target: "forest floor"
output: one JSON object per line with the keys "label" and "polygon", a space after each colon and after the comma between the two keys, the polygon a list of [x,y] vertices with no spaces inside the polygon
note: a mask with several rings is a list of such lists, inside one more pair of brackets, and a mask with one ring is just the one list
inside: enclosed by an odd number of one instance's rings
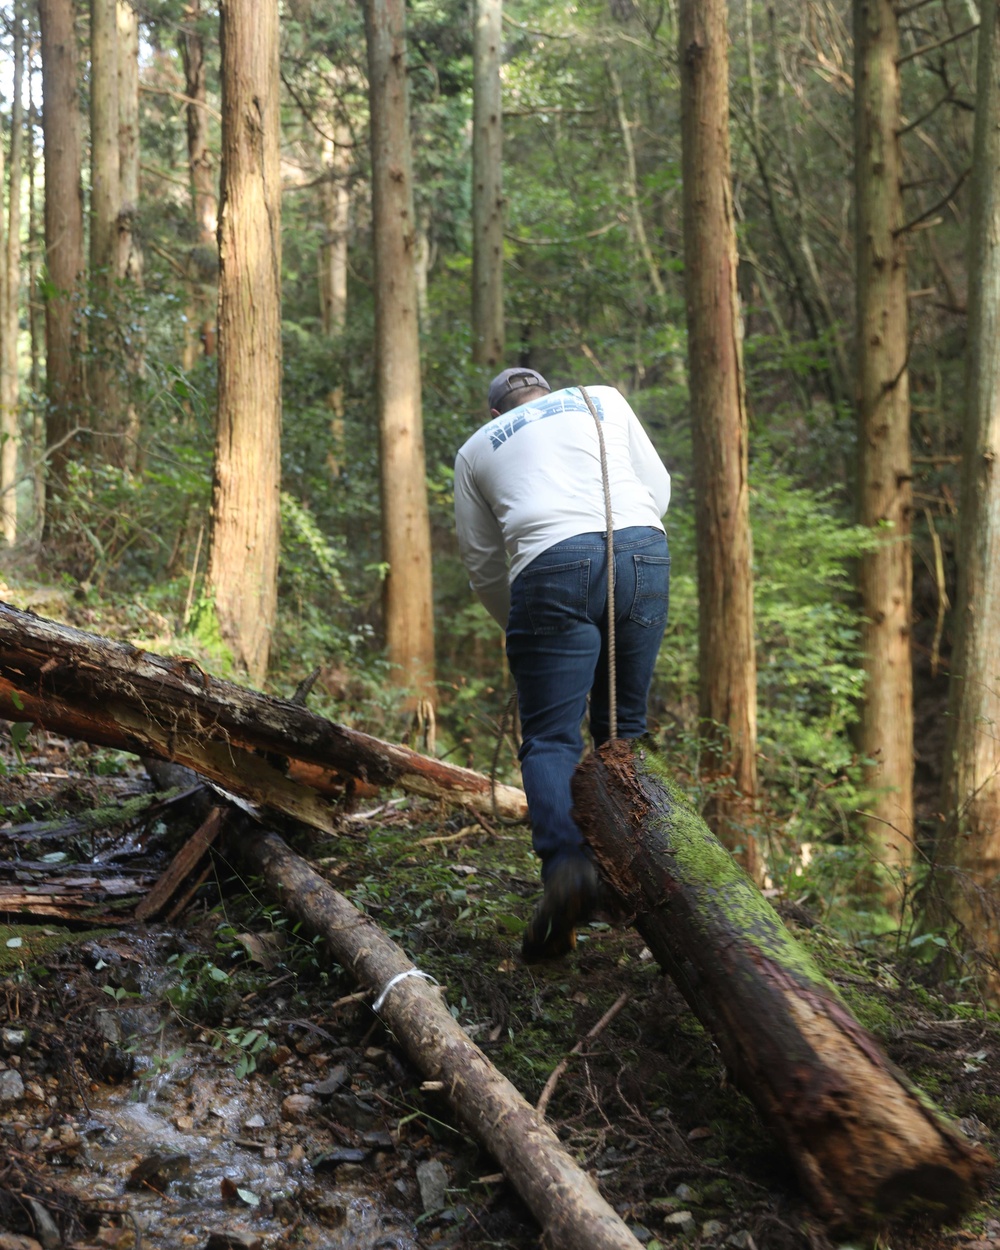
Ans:
{"label": "forest floor", "polygon": [[[200,822],[189,795],[149,802],[154,786],[136,760],[35,732],[16,754],[5,730],[0,789],[0,891],[26,900],[31,916],[0,926],[0,1250],[156,1247],[395,1250],[441,1246],[524,1250],[541,1245],[541,1231],[489,1157],[453,1125],[447,1106],[421,1080],[349,977],[251,881],[231,869],[224,844],[214,852],[210,873],[171,923],[139,923],[133,907]],[[632,929],[595,925],[582,932],[577,953],[562,963],[531,969],[518,961],[519,934],[539,888],[527,831],[387,795],[346,816],[342,837],[298,837],[295,847],[439,981],[460,1024],[529,1101],[536,1102],[554,1068],[616,1003],[619,1010],[564,1068],[546,1112],[561,1139],[646,1246],[829,1250],[836,1245],[803,1202],[787,1159],[746,1098],[730,1085],[713,1044]],[[972,1003],[947,1002],[886,955],[854,949],[797,911],[798,932],[896,1063],[995,1155],[1000,1154],[1000,1025]],[[1000,1249],[1000,1194],[995,1188],[955,1227],[900,1225],[839,1245],[893,1250]]]}

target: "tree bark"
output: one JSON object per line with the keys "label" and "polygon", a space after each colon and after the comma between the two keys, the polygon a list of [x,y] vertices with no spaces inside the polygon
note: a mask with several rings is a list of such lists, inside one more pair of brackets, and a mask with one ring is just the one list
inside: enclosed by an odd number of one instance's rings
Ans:
{"label": "tree bark", "polygon": [[143,287],[143,256],[140,239],[135,227],[138,217],[140,190],[139,57],[139,14],[127,0],[117,0],[116,6],[118,59],[119,159],[119,211],[117,224],[121,274],[130,303],[120,331],[125,371],[128,383],[124,422],[125,466],[132,471],[140,465],[140,423],[137,391],[144,367],[144,335],[140,320],[140,293]]}
{"label": "tree bark", "polygon": [[322,159],[324,178],[321,189],[324,224],[324,237],[320,246],[320,273],[321,319],[324,334],[331,338],[339,337],[345,329],[347,312],[347,286],[350,203],[351,132],[345,122],[339,120],[334,123],[334,134],[322,138]]}
{"label": "tree bark", "polygon": [[45,290],[48,488],[46,527],[48,533],[59,511],[65,487],[67,464],[79,449],[78,432],[82,416],[83,394],[78,307],[84,262],[80,116],[77,95],[77,53],[73,0],[39,0],[41,36],[45,199],[45,245],[48,283]]}
{"label": "tree bark", "polygon": [[454,1020],[439,991],[420,975],[404,952],[275,835],[241,828],[236,847],[250,869],[260,874],[283,908],[325,939],[331,954],[363,987],[380,996],[372,1007],[418,1068],[441,1087],[458,1120],[493,1155],[545,1231],[545,1242],[555,1250],[633,1250],[640,1244],[555,1137],[555,1133],[476,1046]]}
{"label": "tree bark", "polygon": [[[323,770],[338,769],[365,783],[389,785],[486,814],[493,812],[494,789],[487,777],[331,722],[293,703],[212,678],[189,659],[163,657],[58,624],[0,603],[0,718],[35,722],[61,733],[111,747],[177,761],[254,801],[274,807],[312,826],[329,829],[333,811],[307,790],[314,785],[324,789]],[[528,811],[522,790],[498,784],[495,788],[496,811],[502,817],[524,820]],[[291,762],[290,779],[255,752]]]}
{"label": "tree bark", "polygon": [[280,456],[282,352],[281,329],[281,197],[279,151],[280,93],[277,0],[224,0],[220,7],[223,137],[222,195],[219,234],[220,265],[218,403],[208,587],[222,636],[238,664],[256,685],[264,679],[277,611],[277,578],[280,538]]}
{"label": "tree bark", "polygon": [[843,1229],[860,1228],[897,1214],[922,1209],[944,1218],[971,1202],[992,1161],[949,1126],[883,1055],[744,871],[736,864],[670,780],[660,759],[639,744],[616,742],[585,759],[574,779],[575,815],[607,878],[636,916],[636,926],[715,1041],[731,1073],[788,1150],[805,1191],[823,1218]]}
{"label": "tree bark", "polygon": [[502,172],[502,87],[501,80],[502,40],[502,0],[475,0],[473,16],[473,129],[472,152],[472,355],[476,363],[494,368],[499,366],[504,355],[505,331],[503,288],[503,247],[504,207]]}
{"label": "tree bark", "polygon": [[754,876],[760,875],[759,855],[751,826],[757,791],[756,748],[756,671],[748,467],[748,429],[737,288],[737,260],[730,165],[726,0],[681,0],[679,34],[681,64],[683,211],[690,398],[693,436],[699,611],[699,709],[702,733],[707,741],[702,764],[716,785],[707,815],[714,830]]}
{"label": "tree bark", "polygon": [[857,342],[859,522],[886,531],[876,550],[861,556],[858,582],[862,603],[862,654],[867,683],[859,730],[859,746],[874,794],[867,829],[876,860],[883,868],[881,887],[888,905],[898,908],[913,844],[913,706],[910,640],[912,585],[911,521],[912,516],[906,250],[901,189],[899,27],[893,0],[854,0],[856,171]]}
{"label": "tree bark", "polygon": [[377,403],[379,416],[382,535],[383,560],[387,566],[383,599],[386,646],[396,683],[412,692],[413,699],[434,701],[434,631],[431,568],[431,544],[422,417],[418,313],[414,262],[415,230],[405,44],[405,0],[365,0],[365,18],[369,79],[374,269],[375,278]]}
{"label": "tree bark", "polygon": [[13,60],[10,155],[8,193],[8,224],[4,262],[2,325],[0,329],[0,526],[7,544],[11,547],[18,538],[17,493],[20,420],[18,354],[20,317],[21,263],[21,208],[24,135],[23,80],[24,76],[25,44],[22,5],[15,2],[13,14]]}
{"label": "tree bark", "polygon": [[90,117],[91,121],[90,254],[91,307],[89,388],[94,422],[98,432],[93,443],[97,458],[123,468],[128,460],[121,400],[120,355],[116,330],[118,319],[117,282],[123,274],[119,232],[120,190],[117,17],[117,0],[91,0],[91,42]]}
{"label": "tree bark", "polygon": [[1000,220],[1000,14],[995,0],[981,6],[972,182],[964,444],[962,462],[961,515],[955,646],[951,663],[949,737],[944,769],[942,807],[946,820],[935,855],[938,870],[934,882],[946,906],[934,908],[936,923],[949,923],[952,914],[962,924],[964,944],[987,955],[991,992],[1000,994],[1000,917],[995,899],[1000,870],[1000,718],[1000,560]]}
{"label": "tree bark", "polygon": [[[202,352],[212,357],[216,351],[215,311],[218,262],[218,200],[213,162],[208,139],[207,89],[204,40],[200,23],[204,21],[199,0],[192,0],[185,8],[178,39],[185,76],[186,114],[189,178],[197,240],[190,259],[192,302],[189,324],[191,331],[198,329]],[[185,368],[193,367],[195,355],[193,337],[185,353]]]}

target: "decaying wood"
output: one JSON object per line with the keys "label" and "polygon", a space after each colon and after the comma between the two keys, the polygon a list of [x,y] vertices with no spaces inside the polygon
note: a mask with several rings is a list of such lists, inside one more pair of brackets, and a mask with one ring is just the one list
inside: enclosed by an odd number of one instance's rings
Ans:
{"label": "decaying wood", "polygon": [[147,921],[160,915],[167,907],[170,901],[204,857],[217,837],[221,827],[223,811],[217,806],[212,808],[204,821],[178,851],[165,872],[159,877],[145,897],[137,905],[134,915],[137,920]]}
{"label": "decaying wood", "polygon": [[305,766],[339,770],[370,786],[394,785],[413,793],[484,812],[496,810],[505,817],[524,819],[527,811],[523,792],[511,786],[491,786],[490,778],[339,725],[292,703],[210,677],[192,660],[162,656],[55,623],[0,602],[0,717],[12,721],[30,721],[75,738],[183,763],[228,789],[324,831],[334,830],[335,812],[307,784],[288,776],[261,757],[295,762],[292,772],[306,779]]}
{"label": "decaying wood", "polygon": [[[132,909],[126,906],[126,900],[142,895],[148,886],[148,873],[129,874],[117,869],[114,874],[93,873],[76,865],[72,874],[55,876],[50,865],[29,865],[19,862],[18,867],[24,872],[30,867],[37,869],[36,880],[30,884],[22,882],[0,882],[0,914],[6,923],[31,922],[54,920],[97,926],[120,925]],[[116,899],[121,900],[119,909],[115,910],[110,901]]]}
{"label": "decaying wood", "polygon": [[483,1054],[453,1019],[438,990],[419,974],[404,952],[275,835],[243,828],[235,845],[253,871],[260,873],[283,907],[326,941],[331,953],[362,985],[378,995],[378,1015],[427,1077],[440,1085],[460,1122],[489,1150],[546,1231],[546,1244],[559,1250],[638,1250],[639,1243],[560,1144],[551,1128]]}
{"label": "decaying wood", "polygon": [[608,879],[635,914],[637,928],[717,1044],[733,1076],[788,1149],[806,1193],[822,1216],[836,1226],[850,1228],[915,1210],[948,1217],[972,1201],[993,1162],[983,1150],[971,1144],[895,1069],[761,894],[671,782],[656,755],[640,744],[615,742],[589,757],[577,771],[573,785],[576,817]]}

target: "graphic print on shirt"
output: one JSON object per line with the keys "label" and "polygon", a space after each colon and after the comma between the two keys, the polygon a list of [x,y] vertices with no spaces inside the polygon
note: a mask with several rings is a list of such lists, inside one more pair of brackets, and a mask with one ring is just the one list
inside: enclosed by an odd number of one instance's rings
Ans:
{"label": "graphic print on shirt", "polygon": [[[490,440],[492,450],[497,451],[519,430],[531,423],[565,413],[588,412],[582,397],[575,388],[561,391],[533,401],[496,420],[484,428]],[[599,397],[591,396],[601,420],[604,420],[603,408]]]}

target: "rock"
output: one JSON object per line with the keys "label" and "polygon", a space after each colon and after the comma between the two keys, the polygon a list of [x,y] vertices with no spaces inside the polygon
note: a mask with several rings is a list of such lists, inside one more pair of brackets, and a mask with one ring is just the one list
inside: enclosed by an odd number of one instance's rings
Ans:
{"label": "rock", "polygon": [[708,1220],[703,1223],[701,1231],[702,1238],[715,1238],[724,1232],[725,1226],[720,1220]]}
{"label": "rock", "polygon": [[248,1118],[244,1123],[245,1129],[261,1129],[267,1126],[264,1118],[261,1114],[257,1113]]}
{"label": "rock", "polygon": [[339,1064],[332,1068],[324,1080],[316,1083],[312,1086],[312,1092],[321,1097],[328,1097],[336,1093],[339,1088],[348,1080],[349,1074],[347,1066],[343,1064]]}
{"label": "rock", "polygon": [[317,1105],[316,1099],[307,1094],[293,1094],[286,1097],[281,1103],[281,1112],[284,1119],[293,1123],[302,1123],[307,1120]]}
{"label": "rock", "polygon": [[682,1201],[696,1205],[698,1201],[698,1197],[695,1190],[687,1184],[681,1183],[675,1188],[674,1193],[675,1197]]}
{"label": "rock", "polygon": [[10,1233],[0,1233],[0,1250],[42,1250],[40,1243],[33,1238]]}
{"label": "rock", "polygon": [[20,1053],[25,1047],[27,1040],[27,1031],[21,1028],[5,1027],[0,1032],[0,1043],[5,1053],[11,1055]]}
{"label": "rock", "polygon": [[338,1166],[346,1163],[359,1164],[364,1162],[370,1152],[363,1149],[347,1147],[338,1147],[331,1150],[323,1152],[312,1159],[311,1165],[314,1170]]}
{"label": "rock", "polygon": [[192,1116],[188,1115],[178,1115],[174,1121],[175,1127],[182,1132],[190,1132],[194,1127],[194,1120]]}
{"label": "rock", "polygon": [[449,1179],[446,1167],[438,1160],[429,1160],[419,1164],[415,1170],[424,1212],[429,1213],[443,1209],[446,1204]]}
{"label": "rock", "polygon": [[686,1210],[673,1213],[665,1217],[664,1222],[665,1229],[671,1233],[689,1234],[694,1231],[697,1226],[696,1221],[691,1212]]}
{"label": "rock", "polygon": [[725,1245],[729,1247],[733,1247],[733,1250],[758,1250],[755,1241],[751,1233],[747,1230],[739,1230],[727,1238]]}
{"label": "rock", "polygon": [[19,1072],[14,1069],[7,1069],[0,1072],[0,1103],[8,1103],[20,1101],[25,1096],[25,1088],[23,1080]]}
{"label": "rock", "polygon": [[211,1233],[205,1245],[204,1250],[261,1250],[263,1244],[261,1240],[251,1233],[238,1230],[225,1230]]}
{"label": "rock", "polygon": [[58,1226],[46,1207],[40,1202],[31,1198],[21,1199],[30,1210],[35,1232],[43,1250],[55,1250],[63,1245],[63,1241]]}
{"label": "rock", "polygon": [[288,1150],[287,1160],[287,1164],[290,1169],[296,1169],[302,1166],[306,1159],[306,1152],[300,1143],[296,1143]]}
{"label": "rock", "polygon": [[381,1124],[383,1117],[381,1110],[369,1104],[352,1094],[337,1094],[332,1097],[329,1104],[330,1109],[342,1125],[364,1132],[374,1129]]}
{"label": "rock", "polygon": [[134,1191],[148,1188],[161,1193],[170,1182],[190,1171],[191,1157],[183,1152],[164,1150],[154,1152],[144,1158],[134,1167],[125,1184],[126,1189]]}

